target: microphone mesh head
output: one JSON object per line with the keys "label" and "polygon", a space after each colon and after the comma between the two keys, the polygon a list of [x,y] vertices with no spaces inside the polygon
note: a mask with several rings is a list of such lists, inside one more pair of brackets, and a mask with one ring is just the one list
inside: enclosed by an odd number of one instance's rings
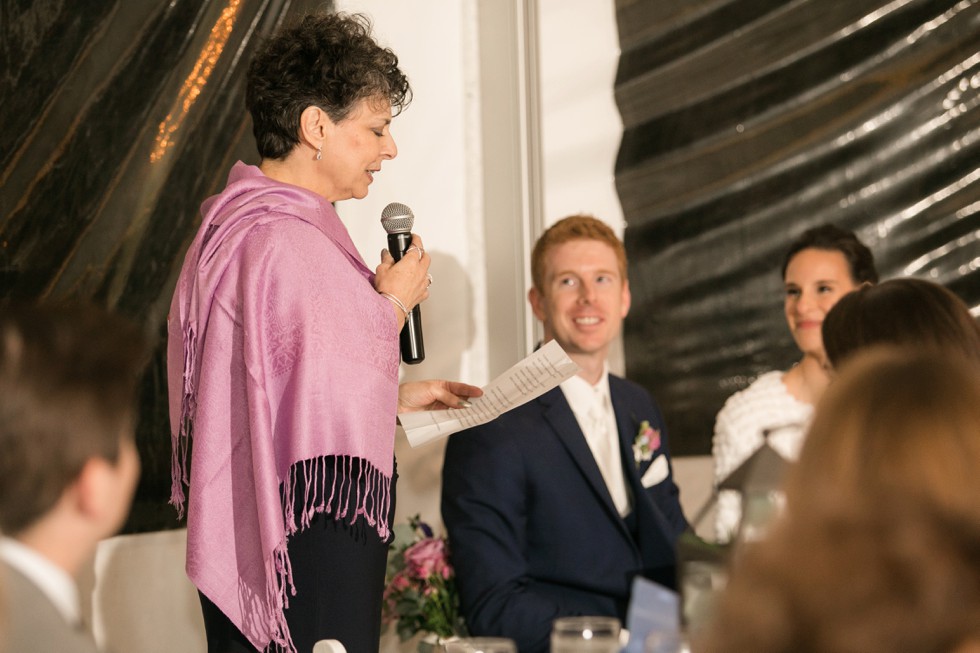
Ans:
{"label": "microphone mesh head", "polygon": [[402,233],[411,231],[414,221],[414,216],[410,208],[400,203],[394,202],[387,205],[383,210],[381,216],[381,222],[383,227],[387,233]]}

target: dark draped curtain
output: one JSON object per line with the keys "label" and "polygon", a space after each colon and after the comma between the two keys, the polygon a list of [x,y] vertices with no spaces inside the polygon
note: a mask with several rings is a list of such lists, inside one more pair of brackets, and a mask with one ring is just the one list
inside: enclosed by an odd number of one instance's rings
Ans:
{"label": "dark draped curtain", "polygon": [[244,105],[244,71],[257,40],[294,15],[330,5],[319,0],[172,0],[165,2],[122,0],[0,0],[0,305],[11,300],[89,300],[118,311],[140,322],[157,346],[143,383],[137,440],[144,469],[126,531],[144,531],[179,525],[168,503],[170,487],[170,444],[164,347],[166,315],[183,254],[198,225],[200,202],[223,186],[230,166],[237,159],[258,162]]}
{"label": "dark draped curtain", "polygon": [[726,398],[766,370],[787,368],[799,357],[783,319],[780,267],[787,244],[805,229],[827,221],[853,230],[874,252],[882,277],[913,276],[934,280],[952,289],[980,315],[980,55],[980,5],[974,0],[616,0],[621,53],[615,92],[625,127],[616,167],[616,181],[625,216],[633,305],[625,326],[627,375],[650,389],[664,408],[676,454],[709,454],[714,418]]}

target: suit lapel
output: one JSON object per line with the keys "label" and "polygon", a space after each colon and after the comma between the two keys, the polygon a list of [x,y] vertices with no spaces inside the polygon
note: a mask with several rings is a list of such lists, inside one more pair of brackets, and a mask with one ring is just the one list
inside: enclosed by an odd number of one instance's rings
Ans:
{"label": "suit lapel", "polygon": [[632,409],[623,398],[623,393],[618,392],[617,383],[618,379],[610,374],[610,394],[616,419],[619,439],[620,453],[624,467],[624,474],[632,492],[636,494],[636,487],[640,478],[632,449],[633,441],[638,428],[639,422]]}
{"label": "suit lapel", "polygon": [[[559,439],[563,444],[592,489],[600,499],[610,517],[628,539],[632,539],[616,508],[590,448],[580,427],[561,389],[555,388],[544,395],[538,400],[545,405],[544,417]],[[620,418],[617,414],[617,425]]]}
{"label": "suit lapel", "polygon": [[[641,416],[634,414],[634,410],[624,398],[626,394],[620,390],[621,379],[610,374],[610,393],[620,435],[620,443],[624,460],[624,474],[634,499],[634,510],[637,519],[641,524],[637,531],[643,536],[638,544],[648,559],[674,559],[674,544],[669,535],[673,530],[658,506],[648,495],[642,484],[641,475],[650,464],[647,460],[643,465],[637,466],[632,450],[633,441],[638,431]],[[643,528],[642,523],[651,520],[655,523],[655,528]]]}
{"label": "suit lapel", "polygon": [[639,517],[644,508],[645,498],[645,491],[642,486],[640,472],[635,460],[632,447],[639,422],[631,407],[623,398],[623,393],[618,391],[617,383],[618,379],[610,374],[610,394],[618,428],[620,455],[623,462],[624,478],[632,497],[634,513]]}

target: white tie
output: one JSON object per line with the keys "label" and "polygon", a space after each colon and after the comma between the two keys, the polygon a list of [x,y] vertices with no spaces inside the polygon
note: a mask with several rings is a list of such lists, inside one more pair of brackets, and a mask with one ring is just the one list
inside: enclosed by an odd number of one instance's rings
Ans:
{"label": "white tie", "polygon": [[630,508],[629,501],[624,479],[618,444],[618,438],[615,433],[610,433],[608,414],[602,404],[602,397],[597,396],[588,413],[590,424],[587,439],[602,476],[609,491],[615,506],[620,515],[628,514]]}

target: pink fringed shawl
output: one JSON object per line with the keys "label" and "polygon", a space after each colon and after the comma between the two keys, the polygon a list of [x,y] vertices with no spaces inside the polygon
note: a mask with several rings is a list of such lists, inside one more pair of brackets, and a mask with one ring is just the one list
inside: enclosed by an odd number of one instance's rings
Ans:
{"label": "pink fringed shawl", "polygon": [[[189,487],[187,575],[261,651],[272,641],[281,649],[295,650],[282,612],[295,593],[286,550],[287,536],[307,526],[314,512],[325,512],[337,519],[364,517],[383,539],[388,537],[398,373],[398,336],[392,307],[373,290],[373,274],[362,260],[331,204],[312,192],[268,179],[256,167],[238,163],[232,168],[226,190],[202,204],[203,223],[185,258],[169,314],[168,369],[173,449],[173,484],[171,501],[183,514],[185,486]],[[362,459],[359,478],[350,478],[351,460]],[[295,496],[296,479],[303,478],[304,496]],[[335,470],[327,470],[324,456],[333,456]],[[190,437],[193,442],[188,480],[187,455]]]}

